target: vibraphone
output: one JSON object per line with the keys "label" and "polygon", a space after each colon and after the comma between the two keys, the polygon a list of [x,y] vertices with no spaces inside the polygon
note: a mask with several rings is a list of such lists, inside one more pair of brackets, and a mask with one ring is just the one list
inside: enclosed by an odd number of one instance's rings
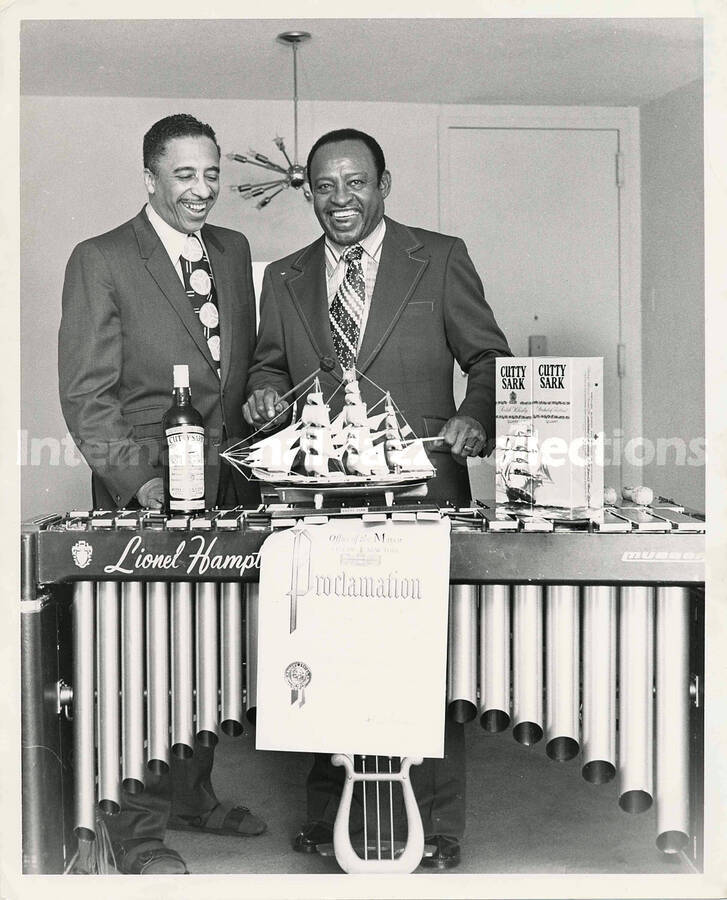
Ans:
{"label": "vibraphone", "polygon": [[598,520],[566,526],[529,516],[503,516],[483,505],[467,510],[408,507],[307,510],[273,507],[218,511],[191,518],[121,510],[44,517],[24,526],[22,537],[22,711],[23,863],[26,874],[65,871],[80,839],[93,840],[97,808],[110,813],[119,807],[121,790],[142,791],[146,770],[164,771],[173,755],[188,756],[196,739],[213,746],[220,731],[236,736],[254,716],[258,551],[271,529],[292,526],[301,515],[313,524],[331,515],[355,515],[372,522],[391,516],[405,522],[445,514],[452,518],[448,673],[449,715],[459,721],[479,720],[486,732],[511,731],[526,746],[545,738],[547,755],[561,761],[582,754],[582,777],[597,784],[619,777],[619,803],[626,812],[639,812],[656,803],[657,846],[666,853],[683,852],[701,869],[704,519],[671,503],[661,506],[608,509]]}

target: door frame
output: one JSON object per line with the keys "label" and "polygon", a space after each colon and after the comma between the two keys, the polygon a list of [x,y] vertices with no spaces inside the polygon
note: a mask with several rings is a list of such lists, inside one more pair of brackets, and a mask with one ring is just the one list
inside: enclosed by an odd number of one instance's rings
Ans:
{"label": "door frame", "polygon": [[[619,380],[619,399],[623,436],[622,447],[632,438],[642,439],[643,431],[642,399],[641,298],[641,190],[639,111],[637,107],[584,107],[476,106],[463,115],[460,107],[442,107],[438,123],[438,214],[440,231],[452,233],[452,215],[449,206],[451,175],[448,164],[451,132],[458,129],[519,129],[610,130],[616,132],[622,179],[618,195],[619,311],[618,341],[622,348],[622,376]],[[621,452],[621,484],[640,484],[639,466],[627,463]],[[614,181],[617,176],[614,159]]]}

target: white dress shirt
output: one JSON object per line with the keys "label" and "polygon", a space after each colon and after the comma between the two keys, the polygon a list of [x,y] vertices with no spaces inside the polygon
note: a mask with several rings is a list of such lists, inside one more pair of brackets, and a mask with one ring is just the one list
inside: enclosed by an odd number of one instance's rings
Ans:
{"label": "white dress shirt", "polygon": [[[184,283],[180,258],[188,233],[178,231],[171,226],[147,203],[145,207],[145,211],[150,223],[156,232],[165,248],[182,284]],[[200,241],[206,254],[207,252],[200,231],[193,232]]]}

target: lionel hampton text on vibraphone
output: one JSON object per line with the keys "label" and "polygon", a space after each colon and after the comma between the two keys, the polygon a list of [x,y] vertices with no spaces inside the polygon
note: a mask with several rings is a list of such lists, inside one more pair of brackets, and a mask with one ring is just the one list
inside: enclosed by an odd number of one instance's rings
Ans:
{"label": "lionel hampton text on vibraphone", "polygon": [[451,520],[448,713],[460,721],[477,721],[488,732],[506,732],[525,745],[544,740],[548,756],[557,760],[581,756],[581,777],[596,784],[618,778],[620,807],[632,814],[656,805],[656,846],[665,853],[684,852],[698,869],[701,865],[704,528],[704,518],[671,502],[608,508],[591,520],[568,527],[531,516],[506,515],[483,503],[466,510],[440,509],[433,505],[298,510],[281,504],[176,517],[145,511],[92,511],[45,517],[26,524],[22,536],[22,711],[23,863],[26,874],[66,871],[81,839],[93,840],[98,808],[111,813],[120,805],[120,790],[143,791],[146,770],[163,771],[174,754],[190,754],[195,738],[214,745],[220,731],[237,736],[256,710],[256,626],[260,545],[273,530],[292,526],[300,517],[314,525],[339,514],[379,523],[389,517],[407,523],[448,514]]}

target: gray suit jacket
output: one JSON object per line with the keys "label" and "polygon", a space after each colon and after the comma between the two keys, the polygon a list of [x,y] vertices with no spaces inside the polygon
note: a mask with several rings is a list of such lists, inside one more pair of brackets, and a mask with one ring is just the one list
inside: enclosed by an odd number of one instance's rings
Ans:
{"label": "gray suit jacket", "polygon": [[68,428],[93,472],[98,506],[126,506],[141,485],[161,473],[161,418],[171,402],[173,364],[189,365],[192,402],[204,418],[207,440],[205,486],[206,504],[212,507],[217,497],[221,444],[225,435],[229,443],[249,433],[241,415],[255,338],[255,308],[249,246],[242,233],[206,224],[202,231],[216,285],[221,335],[221,379],[208,349],[201,326],[164,247],[143,211],[113,231],[80,243],[74,250],[67,265],[63,293],[63,310],[59,336],[59,377],[61,404]]}
{"label": "gray suit jacket", "polygon": [[[417,435],[435,435],[456,411],[452,387],[454,358],[469,376],[466,396],[458,411],[478,420],[494,439],[494,363],[496,356],[510,356],[509,347],[484,296],[482,284],[461,239],[400,224],[388,218],[373,298],[358,360],[363,398],[369,404],[380,398],[367,379],[389,391]],[[320,356],[336,357],[329,325],[323,235],[314,243],[267,267],[263,284],[258,341],[248,383],[249,392],[269,384],[283,393],[318,368]],[[464,503],[470,498],[467,470],[455,462],[448,450],[431,454],[438,472],[429,489],[430,497]],[[325,396],[330,396],[339,382],[341,371],[339,366],[333,374],[320,376]],[[332,412],[337,412],[344,394],[340,390],[333,399]]]}

